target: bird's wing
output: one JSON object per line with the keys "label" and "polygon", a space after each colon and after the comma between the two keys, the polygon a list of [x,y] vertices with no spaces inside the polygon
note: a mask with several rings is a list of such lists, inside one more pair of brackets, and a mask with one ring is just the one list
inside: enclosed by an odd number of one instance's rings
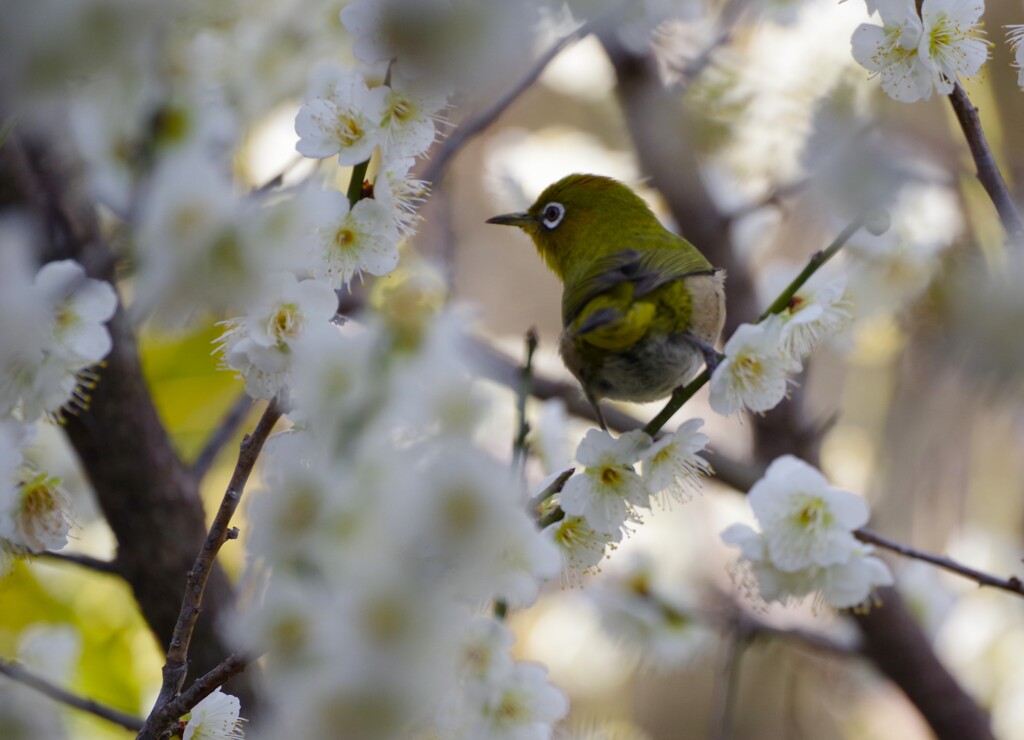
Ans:
{"label": "bird's wing", "polygon": [[685,248],[661,247],[642,250],[626,249],[601,258],[589,265],[580,277],[566,284],[562,304],[563,324],[568,327],[594,299],[610,292],[623,283],[633,283],[633,299],[642,297],[669,282],[691,275],[713,273],[714,269],[704,256],[694,247]]}

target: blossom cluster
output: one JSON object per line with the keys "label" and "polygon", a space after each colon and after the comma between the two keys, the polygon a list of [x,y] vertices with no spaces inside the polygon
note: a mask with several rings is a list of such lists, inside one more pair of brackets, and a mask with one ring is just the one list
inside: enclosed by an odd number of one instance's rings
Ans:
{"label": "blossom cluster", "polygon": [[775,407],[786,397],[791,376],[801,370],[803,360],[826,338],[833,335],[846,325],[851,318],[851,304],[845,297],[845,278],[839,278],[819,288],[805,287],[798,291],[781,311],[770,315],[757,324],[741,324],[724,346],[725,357],[713,371],[710,382],[710,404],[715,411],[724,415],[732,414],[743,408],[756,412],[765,412]]}
{"label": "blossom cluster", "polygon": [[31,230],[21,224],[5,223],[0,230],[0,361],[0,572],[6,569],[11,555],[63,548],[71,525],[68,507],[59,480],[37,469],[25,459],[25,451],[35,435],[35,424],[41,420],[62,420],[64,415],[87,407],[96,376],[95,368],[111,350],[111,337],[106,324],[117,307],[117,295],[110,284],[87,277],[81,265],[71,260],[49,262],[33,273],[28,258]]}
{"label": "blossom cluster", "polygon": [[981,38],[980,21],[984,8],[983,0],[924,0],[918,13],[914,0],[868,0],[868,10],[878,12],[883,25],[861,24],[855,31],[852,38],[853,55],[857,62],[880,77],[883,90],[895,100],[907,103],[929,99],[934,91],[942,95],[949,95],[958,79],[975,76],[988,57],[988,44]]}
{"label": "blossom cluster", "polygon": [[411,280],[397,287],[380,314],[363,316],[359,324],[332,331],[299,348],[290,430],[271,437],[264,452],[264,489],[253,492],[249,509],[251,581],[267,580],[261,600],[242,615],[237,634],[246,649],[268,649],[267,689],[274,708],[264,727],[269,738],[301,726],[309,737],[326,737],[340,720],[358,737],[391,737],[410,724],[454,738],[550,736],[551,725],[568,711],[564,696],[547,682],[541,666],[515,663],[507,653],[511,639],[503,625],[476,616],[481,606],[500,602],[512,609],[532,605],[542,583],[557,576],[561,565],[558,550],[534,525],[526,509],[525,494],[507,466],[479,449],[472,440],[485,403],[471,388],[465,357],[464,321],[456,311],[424,318],[422,286]]}
{"label": "blossom cluster", "polygon": [[699,431],[704,421],[693,418],[680,426],[675,432],[655,440],[642,431],[628,432],[615,439],[605,431],[591,429],[578,446],[575,457],[582,469],[565,482],[560,492],[541,504],[542,512],[559,511],[563,516],[547,526],[543,532],[561,548],[565,572],[570,581],[578,580],[579,574],[593,571],[605,556],[607,549],[619,542],[629,524],[640,521],[640,510],[650,508],[652,501],[660,498],[666,505],[670,499],[685,501],[701,486],[701,475],[711,472],[707,463],[698,453],[707,445],[708,437]]}
{"label": "blossom cluster", "polygon": [[776,459],[749,492],[748,499],[761,531],[740,523],[730,526],[720,535],[726,544],[737,547],[754,578],[760,597],[766,601],[785,602],[815,593],[825,603],[837,608],[856,607],[867,603],[876,587],[892,584],[892,576],[883,562],[871,555],[872,547],[857,540],[854,532],[868,522],[868,506],[859,496],[833,487],[817,469],[788,454]]}

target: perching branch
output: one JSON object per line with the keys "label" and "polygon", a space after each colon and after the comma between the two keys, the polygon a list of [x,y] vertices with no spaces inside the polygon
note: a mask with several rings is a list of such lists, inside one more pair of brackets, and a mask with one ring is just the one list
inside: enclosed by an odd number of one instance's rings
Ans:
{"label": "perching branch", "polygon": [[139,736],[139,740],[156,740],[165,728],[167,719],[164,709],[177,695],[186,677],[189,663],[188,652],[192,636],[199,614],[206,583],[220,548],[227,540],[237,536],[237,530],[230,529],[229,525],[259,454],[282,413],[276,402],[270,402],[252,434],[243,439],[235,469],[207,535],[206,540],[188,574],[184,597],[167,653],[167,660],[163,670],[163,685],[152,710]]}
{"label": "perching branch", "polygon": [[[828,247],[815,253],[801,272],[759,317],[758,324],[773,314],[779,313],[786,309],[793,297],[820,268],[829,261],[864,224],[863,218],[858,217],[851,222],[833,241]],[[644,432],[653,437],[664,425],[700,388],[710,380],[710,374],[706,368],[698,376],[684,387],[675,390],[663,409],[644,428]]]}
{"label": "perching branch", "polygon": [[16,662],[0,659],[0,674],[6,675],[11,679],[31,688],[56,701],[86,712],[110,722],[135,731],[142,728],[143,722],[140,718],[101,704],[93,700],[81,697],[55,685],[31,672]]}
{"label": "perching branch", "polygon": [[956,82],[949,99],[968,144],[977,169],[976,176],[994,204],[1004,229],[1010,239],[1024,245],[1024,223],[1002,176],[983,130],[977,108],[973,104],[961,84]]}
{"label": "perching branch", "polygon": [[929,563],[977,582],[981,586],[988,586],[1024,596],[1024,583],[1018,576],[1012,576],[1007,579],[1000,578],[964,565],[947,557],[925,552],[886,538],[867,529],[860,529],[853,533],[861,541],[899,554],[905,557]]}

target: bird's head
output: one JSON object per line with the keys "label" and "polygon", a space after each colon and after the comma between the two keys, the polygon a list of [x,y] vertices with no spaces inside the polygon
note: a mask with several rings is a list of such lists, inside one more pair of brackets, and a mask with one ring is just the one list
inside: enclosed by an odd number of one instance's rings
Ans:
{"label": "bird's head", "polygon": [[574,270],[596,259],[626,247],[633,236],[663,229],[646,202],[625,185],[608,177],[586,174],[572,174],[547,187],[525,212],[504,214],[487,219],[487,223],[517,226],[528,233],[546,264],[563,280]]}

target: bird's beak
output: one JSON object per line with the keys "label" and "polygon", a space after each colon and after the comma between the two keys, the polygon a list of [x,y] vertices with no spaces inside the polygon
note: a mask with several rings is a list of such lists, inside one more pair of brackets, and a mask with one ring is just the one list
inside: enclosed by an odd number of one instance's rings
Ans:
{"label": "bird's beak", "polygon": [[504,225],[509,225],[524,228],[532,225],[536,225],[536,220],[532,215],[526,212],[519,212],[494,216],[486,220],[486,223]]}

